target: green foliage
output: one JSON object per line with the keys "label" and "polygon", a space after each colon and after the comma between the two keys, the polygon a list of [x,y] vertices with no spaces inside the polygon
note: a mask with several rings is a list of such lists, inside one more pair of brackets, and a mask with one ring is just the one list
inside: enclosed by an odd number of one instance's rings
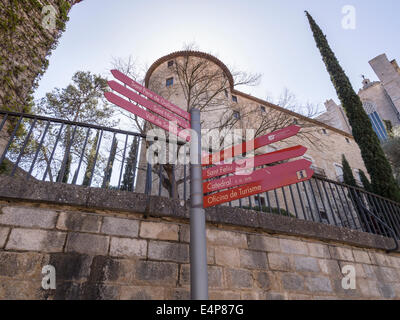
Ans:
{"label": "green foliage", "polygon": [[345,184],[357,187],[357,184],[355,178],[354,178],[352,170],[344,154],[343,156],[342,154],[343,177],[344,181]]}
{"label": "green foliage", "polygon": [[37,88],[39,80],[47,69],[49,64],[48,57],[57,46],[59,37],[65,29],[65,25],[68,20],[68,15],[71,5],[68,0],[58,0],[53,2],[54,6],[58,12],[56,19],[56,32],[51,32],[42,27],[42,7],[50,3],[48,1],[28,0],[10,0],[0,6],[0,40],[3,49],[0,53],[0,86],[3,90],[0,93],[0,109],[27,112],[32,105],[32,96],[33,90]]}
{"label": "green foliage", "polygon": [[326,38],[322,31],[308,12],[306,12],[316,43],[336,91],[349,120],[354,138],[360,148],[362,157],[369,174],[372,180],[372,185],[374,192],[390,199],[400,202],[400,190],[394,178],[391,167],[383,151],[379,140],[363,107],[360,99],[352,87],[349,80],[330,47]]}
{"label": "green foliage", "polygon": [[[395,133],[390,137],[388,141],[383,144],[383,148],[391,164],[396,177],[399,184],[400,184],[400,136]],[[396,131],[400,131],[400,130],[397,129]]]}
{"label": "green foliage", "polygon": [[360,176],[360,178],[365,190],[369,192],[373,192],[373,190],[370,182],[363,171],[361,170],[359,170]]}
{"label": "green foliage", "polygon": [[131,145],[128,157],[127,158],[126,163],[125,170],[121,187],[121,190],[129,191],[133,191],[134,180],[136,168],[137,156],[137,150],[139,147],[139,143],[137,139],[134,139]]}

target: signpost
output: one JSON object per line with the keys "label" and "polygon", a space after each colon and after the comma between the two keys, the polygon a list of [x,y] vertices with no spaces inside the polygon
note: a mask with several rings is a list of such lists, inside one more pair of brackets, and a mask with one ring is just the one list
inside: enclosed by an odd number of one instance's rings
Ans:
{"label": "signpost", "polygon": [[275,170],[269,173],[263,170],[259,170],[257,175],[254,175],[254,179],[251,181],[258,180],[255,182],[251,183],[235,188],[224,191],[214,194],[208,195],[204,197],[204,208],[205,208],[221,204],[248,197],[289,185],[303,181],[309,180],[313,174],[313,170],[310,169],[311,162],[306,160],[300,160],[283,164]]}
{"label": "signpost", "polygon": [[[127,86],[124,86],[115,81],[108,81],[109,87],[121,95],[110,92],[104,93],[107,100],[116,105],[173,134],[190,142],[190,184],[191,196],[190,219],[190,259],[191,281],[191,298],[195,300],[208,300],[208,285],[205,208],[240,199],[310,179],[314,173],[310,168],[311,162],[303,159],[279,164],[256,170],[246,174],[245,170],[295,158],[304,155],[307,149],[302,146],[296,146],[227,164],[221,163],[222,161],[240,156],[254,150],[296,135],[301,130],[299,126],[293,125],[213,154],[201,157],[201,135],[200,112],[197,108],[188,113],[135,81],[117,70],[111,70],[113,76]],[[185,129],[192,129],[192,137]],[[213,166],[202,170],[202,166]],[[232,173],[232,176],[221,177]],[[133,103],[123,98],[128,99],[137,103]]]}
{"label": "signpost", "polygon": [[255,139],[218,152],[210,155],[207,155],[202,158],[202,162],[203,166],[213,164],[235,157],[274,143],[288,138],[294,136],[299,132],[301,128],[295,125],[290,126],[257,138]]}

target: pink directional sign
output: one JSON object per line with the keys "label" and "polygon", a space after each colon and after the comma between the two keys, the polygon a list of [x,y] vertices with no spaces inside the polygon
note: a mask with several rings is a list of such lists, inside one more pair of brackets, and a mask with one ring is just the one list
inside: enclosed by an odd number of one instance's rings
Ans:
{"label": "pink directional sign", "polygon": [[155,102],[166,108],[185,119],[190,121],[190,114],[167,100],[148,89],[138,83],[124,74],[117,70],[112,70],[111,72],[115,78],[119,80],[133,89],[139,92]]}
{"label": "pink directional sign", "polygon": [[258,194],[307,180],[311,178],[314,172],[311,168],[307,168],[311,165],[310,161],[305,167],[304,164],[293,167],[290,171],[273,174],[262,180],[217,193],[205,196],[204,199],[204,208],[210,207]]}
{"label": "pink directional sign", "polygon": [[178,116],[164,108],[143,97],[128,89],[115,81],[108,81],[110,88],[121,94],[126,97],[136,102],[149,110],[154,112],[158,114],[164,118],[171,121],[176,121],[179,126],[186,129],[190,129],[190,123]]}
{"label": "pink directional sign", "polygon": [[203,183],[203,189],[204,193],[208,193],[241,185],[243,185],[267,179],[273,179],[274,176],[281,177],[285,175],[289,172],[295,171],[299,171],[299,167],[305,169],[312,164],[308,161],[303,159],[295,161],[281,164],[271,167],[257,170],[252,173],[248,175],[234,175],[219,179],[206,182]]}
{"label": "pink directional sign", "polygon": [[250,159],[245,159],[239,163],[240,162],[234,162],[230,164],[226,164],[214,166],[203,170],[203,178],[204,180],[228,174],[237,172],[244,169],[251,167],[257,167],[268,164],[289,159],[298,157],[304,155],[307,150],[307,148],[300,146],[293,147],[265,154],[256,156]]}
{"label": "pink directional sign", "polygon": [[105,95],[106,99],[112,103],[132,113],[133,113],[147,121],[148,121],[159,127],[176,135],[188,141],[190,140],[190,134],[187,132],[176,127],[177,126],[170,125],[170,122],[161,118],[160,118],[153,114],[122,98],[111,92],[106,92]]}
{"label": "pink directional sign", "polygon": [[300,130],[300,126],[293,125],[288,127],[257,138],[251,141],[248,141],[230,148],[221,151],[213,154],[207,155],[202,157],[202,165],[204,166],[217,163],[227,159],[235,157],[244,153],[249,152],[254,150],[265,146],[285,139],[296,135]]}

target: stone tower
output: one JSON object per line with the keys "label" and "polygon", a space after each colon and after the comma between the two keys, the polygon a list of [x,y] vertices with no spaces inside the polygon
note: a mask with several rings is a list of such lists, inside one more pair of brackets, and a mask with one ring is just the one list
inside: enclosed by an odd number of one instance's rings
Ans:
{"label": "stone tower", "polygon": [[[68,14],[72,6],[82,0],[50,0],[46,1],[40,0],[31,1],[25,0],[18,1],[6,0],[2,0],[0,4],[0,41],[1,45],[0,50],[0,109],[29,112],[31,100],[31,94],[36,87],[38,81],[47,68],[48,64],[47,58],[55,47],[60,36],[65,29],[65,25],[68,20]],[[45,19],[48,19],[53,10],[52,27],[44,27]]]}

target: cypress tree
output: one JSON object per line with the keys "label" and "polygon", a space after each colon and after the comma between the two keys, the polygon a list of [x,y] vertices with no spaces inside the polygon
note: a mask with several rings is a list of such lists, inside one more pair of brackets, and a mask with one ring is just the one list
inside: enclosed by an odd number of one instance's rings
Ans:
{"label": "cypress tree", "polygon": [[380,142],[363,107],[361,100],[352,87],[349,79],[340,65],[335,55],[331,49],[325,36],[310,14],[306,10],[306,14],[317,45],[337,93],[351,125],[354,138],[360,148],[362,157],[372,181],[372,187],[374,192],[390,199],[400,202],[400,190],[394,178],[392,169],[381,147]]}
{"label": "cypress tree", "polygon": [[357,187],[357,184],[355,179],[351,168],[345,156],[343,155],[342,154],[342,159],[343,175],[344,183],[351,186]]}
{"label": "cypress tree", "polygon": [[121,190],[128,191],[133,191],[135,175],[136,175],[136,171],[137,155],[139,145],[138,140],[139,139],[135,138],[132,143],[130,149],[128,157],[126,161],[125,171],[121,187]]}
{"label": "cypress tree", "polygon": [[104,172],[104,176],[102,186],[104,188],[109,188],[109,186],[112,174],[113,165],[114,163],[117,150],[118,142],[116,137],[114,136],[110,153],[108,167],[105,168]]}
{"label": "cypress tree", "polygon": [[360,174],[360,178],[365,190],[369,192],[373,192],[372,187],[369,180],[368,179],[365,174],[362,170],[359,170]]}

